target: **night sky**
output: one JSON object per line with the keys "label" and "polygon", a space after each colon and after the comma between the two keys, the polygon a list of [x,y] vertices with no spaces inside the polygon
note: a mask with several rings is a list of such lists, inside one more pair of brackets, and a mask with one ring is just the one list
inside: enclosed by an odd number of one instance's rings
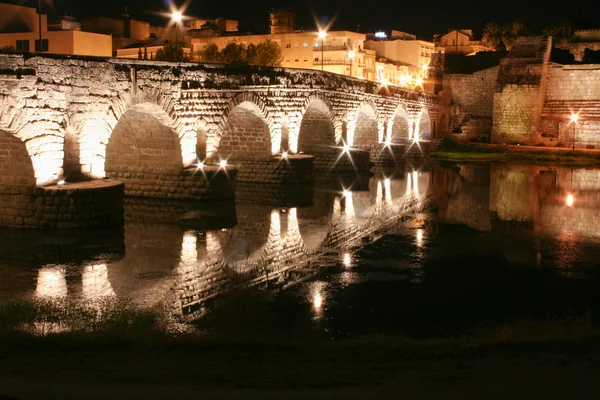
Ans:
{"label": "night sky", "polygon": [[[335,18],[332,28],[337,30],[346,29],[355,31],[360,23],[360,32],[395,29],[416,34],[420,39],[431,40],[434,33],[444,33],[457,26],[466,29],[473,29],[477,39],[486,22],[492,20],[502,22],[513,19],[520,14],[524,14],[536,29],[540,29],[549,24],[565,17],[576,23],[584,21],[600,26],[600,1],[580,0],[565,2],[561,7],[554,5],[555,1],[526,1],[505,0],[496,2],[457,0],[404,1],[400,0],[360,1],[354,0],[315,0],[292,2],[288,0],[191,0],[185,14],[191,16],[206,18],[221,17],[238,20],[240,31],[256,33],[268,33],[268,13],[270,8],[292,7],[297,13],[297,29],[314,29],[313,13],[326,22]],[[53,8],[55,13],[68,12],[79,17],[89,14],[108,15],[122,13],[127,5],[129,13],[137,19],[160,23],[166,19],[158,17],[152,12],[168,10],[168,0],[42,0]],[[14,0],[7,1],[35,5],[37,0]],[[176,1],[181,5],[184,1]]]}

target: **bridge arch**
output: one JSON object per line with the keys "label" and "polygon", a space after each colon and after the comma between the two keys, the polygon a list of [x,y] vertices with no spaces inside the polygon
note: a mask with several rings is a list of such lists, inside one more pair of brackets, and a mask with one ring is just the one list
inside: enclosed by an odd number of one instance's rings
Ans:
{"label": "bridge arch", "polygon": [[108,175],[131,172],[178,174],[183,167],[183,160],[180,139],[174,128],[173,120],[159,105],[152,103],[139,103],[130,108],[120,116],[105,146],[105,171]]}
{"label": "bridge arch", "polygon": [[415,133],[416,137],[420,139],[431,139],[432,135],[432,126],[430,117],[429,112],[425,106],[423,106],[419,115],[417,119],[416,127],[417,129]]}
{"label": "bridge arch", "polygon": [[13,186],[36,186],[36,175],[34,169],[33,163],[27,148],[26,143],[21,140],[17,137],[4,130],[0,130],[0,186],[4,185]]}
{"label": "bridge arch", "polygon": [[242,93],[233,98],[228,105],[225,112],[220,137],[216,146],[216,155],[220,158],[235,160],[259,157],[268,157],[279,152],[281,141],[281,131],[276,139],[271,136],[272,121],[269,115],[266,102],[254,93]]}
{"label": "bridge arch", "polygon": [[399,143],[404,139],[409,139],[410,135],[410,120],[408,110],[404,103],[400,102],[394,111],[390,122],[391,124],[391,142],[395,143]]}
{"label": "bridge arch", "polygon": [[372,101],[364,100],[356,110],[354,120],[353,129],[348,129],[347,135],[348,137],[348,144],[351,145],[355,144],[360,146],[377,144],[379,140],[378,111],[377,106]]}
{"label": "bridge arch", "polygon": [[302,118],[297,140],[297,149],[306,153],[321,152],[328,146],[334,146],[336,143],[335,132],[335,128],[333,120],[333,109],[327,98],[322,94],[313,94],[307,100],[302,110]]}

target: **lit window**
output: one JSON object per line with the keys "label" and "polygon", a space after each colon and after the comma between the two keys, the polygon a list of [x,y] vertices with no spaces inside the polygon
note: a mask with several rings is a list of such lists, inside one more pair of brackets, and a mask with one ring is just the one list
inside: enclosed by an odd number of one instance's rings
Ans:
{"label": "lit window", "polygon": [[286,48],[291,48],[291,44],[289,43],[287,43],[286,46]]}
{"label": "lit window", "polygon": [[305,42],[303,45],[304,48],[308,48],[308,43]]}
{"label": "lit window", "polygon": [[319,47],[319,45],[316,41],[314,44],[314,47]]}

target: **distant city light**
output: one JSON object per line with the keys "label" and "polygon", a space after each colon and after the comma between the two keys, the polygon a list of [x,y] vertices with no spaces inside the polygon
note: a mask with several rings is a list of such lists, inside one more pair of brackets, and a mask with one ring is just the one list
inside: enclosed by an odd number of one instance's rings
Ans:
{"label": "distant city light", "polygon": [[375,32],[375,37],[379,39],[383,39],[387,38],[387,34],[383,31],[377,31],[379,32]]}

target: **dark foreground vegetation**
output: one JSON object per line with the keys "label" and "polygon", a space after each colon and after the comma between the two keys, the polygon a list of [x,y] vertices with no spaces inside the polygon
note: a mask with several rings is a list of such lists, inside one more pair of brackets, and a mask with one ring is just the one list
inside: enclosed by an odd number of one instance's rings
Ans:
{"label": "dark foreground vegetation", "polygon": [[241,299],[262,294],[252,289],[241,289],[225,297],[221,306],[230,317],[232,309],[238,310],[236,319],[208,315],[202,329],[188,330],[158,312],[142,311],[125,302],[110,302],[82,305],[41,302],[3,302],[0,309],[0,398],[32,399],[37,398],[132,398],[133,393],[141,398],[252,398],[256,396],[271,398],[362,398],[366,396],[401,395],[405,398],[501,398],[509,395],[514,398],[598,398],[600,384],[596,379],[600,371],[600,332],[593,324],[590,315],[563,316],[555,319],[514,321],[488,327],[463,336],[422,340],[396,335],[373,334],[351,339],[334,340],[320,332],[284,325],[275,326],[271,321],[256,317]]}

